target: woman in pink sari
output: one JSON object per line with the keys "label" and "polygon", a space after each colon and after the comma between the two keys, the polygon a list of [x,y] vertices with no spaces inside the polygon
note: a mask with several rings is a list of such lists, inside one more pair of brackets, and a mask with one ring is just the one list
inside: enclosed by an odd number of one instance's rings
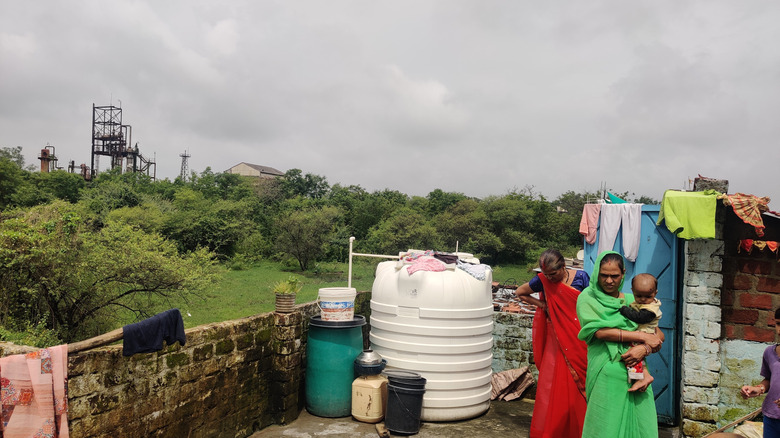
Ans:
{"label": "woman in pink sari", "polygon": [[[586,408],[585,397],[585,373],[587,365],[587,348],[585,343],[577,338],[580,328],[576,313],[577,296],[589,283],[589,276],[584,271],[567,269],[562,254],[555,250],[547,250],[540,255],[541,273],[530,281],[518,287],[516,294],[518,298],[537,306],[533,324],[533,340],[534,360],[539,371],[535,403],[530,430],[530,438],[577,437],[581,435]],[[531,293],[539,293],[539,299],[532,297]]]}

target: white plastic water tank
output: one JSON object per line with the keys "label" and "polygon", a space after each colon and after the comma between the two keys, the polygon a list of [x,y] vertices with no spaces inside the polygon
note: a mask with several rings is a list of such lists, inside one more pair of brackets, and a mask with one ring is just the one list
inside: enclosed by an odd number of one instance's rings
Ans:
{"label": "white plastic water tank", "polygon": [[[389,261],[378,264],[372,291],[370,325],[370,340],[372,348],[387,360],[387,367],[417,372],[427,380],[421,415],[422,421],[452,421],[468,419],[482,414],[489,409],[491,392],[493,330],[493,311],[491,287],[492,273],[489,267],[485,270],[485,277],[482,281],[468,273],[451,265],[443,272],[419,271],[409,274],[403,262]],[[458,254],[461,259],[466,259],[465,254]]]}

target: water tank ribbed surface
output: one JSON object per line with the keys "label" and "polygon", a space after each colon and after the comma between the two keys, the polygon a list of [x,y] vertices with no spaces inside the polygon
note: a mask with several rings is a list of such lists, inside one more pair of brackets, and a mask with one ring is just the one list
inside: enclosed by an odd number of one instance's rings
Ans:
{"label": "water tank ribbed surface", "polygon": [[487,268],[485,280],[480,280],[460,269],[448,269],[442,272],[418,271],[410,275],[402,262],[389,261],[378,264],[372,291],[370,326],[371,347],[387,361],[387,368],[415,371],[427,379],[421,415],[422,421],[453,421],[473,418],[489,410],[491,396],[493,307],[491,290],[492,276],[491,270]]}

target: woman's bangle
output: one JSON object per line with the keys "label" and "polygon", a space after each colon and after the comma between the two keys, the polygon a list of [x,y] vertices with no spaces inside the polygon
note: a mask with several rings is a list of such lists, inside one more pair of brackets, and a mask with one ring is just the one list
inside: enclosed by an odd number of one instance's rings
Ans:
{"label": "woman's bangle", "polygon": [[764,394],[766,391],[766,389],[764,385],[757,385],[757,387],[759,387],[761,392],[760,393],[760,394]]}
{"label": "woman's bangle", "polygon": [[647,344],[643,344],[647,352],[647,355],[645,356],[649,356],[652,352],[652,348]]}

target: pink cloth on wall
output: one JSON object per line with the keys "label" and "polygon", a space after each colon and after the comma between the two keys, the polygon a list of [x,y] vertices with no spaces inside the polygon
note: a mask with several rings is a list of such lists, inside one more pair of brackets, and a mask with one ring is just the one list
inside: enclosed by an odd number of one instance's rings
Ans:
{"label": "pink cloth on wall", "polygon": [[599,216],[601,209],[601,204],[585,204],[583,208],[583,212],[579,228],[579,232],[584,236],[587,243],[592,244],[596,241]]}
{"label": "pink cloth on wall", "polygon": [[67,413],[67,344],[39,350],[33,353],[14,355],[0,358],[0,392],[1,396],[0,411],[0,430],[4,438],[29,437],[56,437],[65,438],[69,437]]}

